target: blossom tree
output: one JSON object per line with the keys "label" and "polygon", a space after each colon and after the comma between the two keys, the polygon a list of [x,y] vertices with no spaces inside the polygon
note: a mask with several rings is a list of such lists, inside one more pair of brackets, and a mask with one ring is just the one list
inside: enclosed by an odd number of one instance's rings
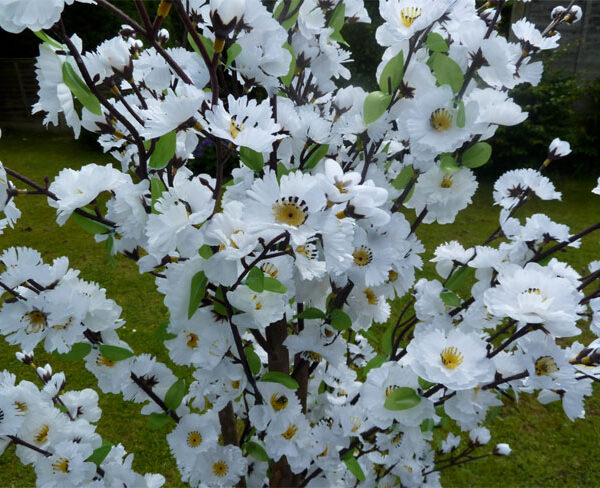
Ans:
{"label": "blossom tree", "polygon": [[[168,426],[167,440],[183,480],[193,486],[439,486],[440,470],[491,455],[506,455],[511,451],[503,442],[489,448],[490,433],[485,426],[489,413],[515,394],[534,392],[541,403],[560,402],[570,420],[584,416],[583,398],[590,395],[600,359],[599,340],[567,346],[560,339],[579,335],[582,326],[600,335],[600,292],[584,293],[599,282],[600,261],[593,261],[583,276],[553,255],[566,246],[577,247],[582,237],[600,228],[600,222],[575,232],[539,213],[523,220],[517,211],[531,199],[560,199],[544,168],[570,152],[568,142],[552,142],[538,170],[514,169],[495,182],[494,200],[499,209],[499,227],[480,245],[466,249],[454,239],[435,249],[436,278],[414,280],[424,249],[417,228],[430,223],[448,224],[469,204],[477,187],[476,170],[491,158],[490,142],[498,126],[517,125],[528,117],[510,97],[509,90],[522,83],[538,84],[543,64],[535,58],[541,51],[558,47],[560,25],[579,21],[582,10],[573,3],[556,9],[543,32],[524,18],[511,26],[517,42],[509,42],[497,32],[503,0],[477,5],[473,0],[380,0],[381,24],[375,38],[386,50],[375,75],[380,90],[368,93],[356,86],[338,87],[337,80],[351,77],[346,64],[352,59],[342,32],[345,24],[370,21],[362,0],[279,0],[269,9],[258,0],[133,0],[139,13],[134,19],[108,0],[1,0],[0,26],[10,32],[32,30],[42,41],[36,67],[40,91],[32,112],[43,112],[46,124],[57,124],[60,114],[78,138],[82,129],[95,134],[104,152],[114,158],[104,166],[89,164],[77,170],[64,168],[50,184],[33,181],[0,163],[0,229],[7,230],[20,216],[16,203],[29,195],[46,196],[60,226],[71,219],[105,245],[109,261],[117,255],[137,261],[141,273],[152,273],[171,318],[165,324],[156,324],[172,363],[189,368],[190,384],[147,353],[136,354],[117,332],[123,324],[121,309],[98,284],[85,281],[64,257],[45,264],[39,252],[25,247],[5,249],[0,256],[0,332],[10,344],[22,347],[17,359],[35,369],[40,385],[20,380],[8,371],[0,373],[0,452],[15,443],[17,458],[34,466],[40,486],[162,486],[162,475],[132,472],[132,455],[96,433],[98,391],[67,391],[65,374],[35,364],[35,347],[80,362],[97,378],[98,390],[142,405],[149,429]],[[116,35],[97,46],[84,46],[76,34],[68,32],[59,17],[74,1],[109,10],[124,23]],[[195,150],[210,141],[216,152],[216,172],[211,176],[192,164]],[[177,16],[183,32],[168,32],[161,25],[168,15]],[[452,422],[465,438],[451,434],[440,442],[439,429]],[[404,304],[391,321],[391,300]]]}

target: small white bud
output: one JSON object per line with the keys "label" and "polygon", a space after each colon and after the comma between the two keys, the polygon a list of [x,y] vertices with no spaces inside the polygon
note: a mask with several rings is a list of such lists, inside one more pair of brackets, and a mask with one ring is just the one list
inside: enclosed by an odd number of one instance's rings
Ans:
{"label": "small white bud", "polygon": [[246,0],[210,0],[210,10],[213,15],[216,11],[225,26],[235,19],[240,20],[244,14],[246,6]]}
{"label": "small white bud", "polygon": [[508,444],[504,443],[500,443],[498,444],[497,444],[493,452],[494,455],[502,456],[506,456],[510,454],[511,450],[510,446]]}

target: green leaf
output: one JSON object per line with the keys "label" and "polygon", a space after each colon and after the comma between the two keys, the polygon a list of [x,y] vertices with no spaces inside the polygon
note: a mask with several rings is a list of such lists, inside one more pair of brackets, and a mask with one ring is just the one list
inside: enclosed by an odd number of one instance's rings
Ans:
{"label": "green leaf", "polygon": [[252,346],[247,346],[244,350],[245,355],[249,365],[252,374],[256,376],[260,371],[262,365],[261,361],[259,357],[254,350]]}
{"label": "green leaf", "polygon": [[244,451],[249,455],[253,457],[259,461],[265,462],[269,462],[269,458],[264,448],[259,444],[251,441],[244,444],[243,447]]}
{"label": "green leaf", "polygon": [[198,252],[200,256],[204,259],[209,259],[213,254],[211,247],[208,245],[204,245],[200,247]]}
{"label": "green leaf", "polygon": [[261,294],[264,290],[264,284],[265,280],[264,277],[264,273],[259,268],[255,266],[250,271],[247,275],[246,279],[244,284],[254,291]]}
{"label": "green leaf", "polygon": [[70,351],[63,354],[59,353],[55,353],[56,356],[63,360],[72,361],[77,361],[82,359],[88,355],[92,348],[92,346],[88,343],[76,343],[71,346]]}
{"label": "green leaf", "polygon": [[[209,57],[212,58],[214,54],[214,49],[213,42],[204,36],[200,34],[198,34],[207,52]],[[189,43],[193,49],[198,55],[202,56],[200,50],[190,32],[187,37]]]}
{"label": "green leaf", "polygon": [[273,371],[269,371],[261,377],[260,381],[267,382],[271,382],[280,384],[288,388],[294,390],[298,390],[299,386],[298,382],[293,378],[287,374],[281,372]]}
{"label": "green leaf", "polygon": [[331,313],[331,324],[332,328],[338,331],[343,331],[348,329],[352,326],[352,322],[350,318],[346,313],[339,309],[334,309]]}
{"label": "green leaf", "polygon": [[71,217],[74,222],[80,227],[87,232],[91,234],[105,234],[111,232],[112,228],[101,223],[83,216],[77,213],[73,213]]}
{"label": "green leaf", "polygon": [[98,347],[103,357],[111,361],[120,361],[134,356],[133,352],[127,349],[116,346],[103,344]]}
{"label": "green leaf", "polygon": [[454,93],[459,92],[463,84],[464,76],[460,66],[452,59],[447,55],[436,52],[434,52],[428,60],[428,64],[434,74],[439,85],[450,85]]}
{"label": "green leaf", "polygon": [[382,365],[387,361],[387,356],[383,354],[378,354],[370,360],[368,362],[365,366],[363,372],[365,379],[367,375],[370,370],[379,368]]}
{"label": "green leaf", "polygon": [[430,418],[428,418],[423,421],[421,425],[421,432],[425,433],[426,432],[430,432],[434,430],[435,424],[434,420]]}
{"label": "green leaf", "polygon": [[432,387],[436,385],[436,383],[433,383],[426,380],[420,377],[418,377],[418,381],[419,385],[423,391],[425,391]]}
{"label": "green leaf", "polygon": [[96,97],[70,63],[64,62],[62,66],[63,81],[74,95],[81,103],[85,107],[92,113],[101,117],[102,113],[100,103]]}
{"label": "green leaf", "polygon": [[445,286],[448,290],[455,291],[457,290],[467,283],[468,279],[474,274],[474,269],[467,266],[462,266],[462,267],[454,271],[450,278],[446,281]]}
{"label": "green leaf", "polygon": [[249,148],[244,147],[240,147],[239,153],[241,162],[257,173],[261,171],[264,165],[264,159],[262,153],[257,152]]}
{"label": "green leaf", "polygon": [[103,439],[101,447],[95,449],[88,459],[85,461],[91,462],[99,466],[104,460],[107,457],[113,446],[113,444]]}
{"label": "green leaf", "polygon": [[234,43],[228,48],[227,53],[227,57],[226,68],[229,68],[231,64],[239,55],[242,51],[242,47],[238,43]]}
{"label": "green leaf", "polygon": [[287,75],[280,78],[284,86],[289,87],[294,76],[295,76],[296,62],[296,55],[291,45],[285,42],[282,47],[289,51],[292,57],[290,63],[290,67]]}
{"label": "green leaf", "polygon": [[[286,2],[281,2],[273,14],[273,18],[279,21],[282,26],[286,31],[293,27],[296,23],[297,19],[299,15],[299,10],[290,18],[280,21],[279,17],[283,10],[284,4]],[[288,9],[288,13],[290,12],[294,12],[301,0],[292,0]]]}
{"label": "green leaf", "polygon": [[440,164],[440,169],[447,173],[452,173],[460,170],[461,168],[457,166],[455,159],[451,153],[444,153],[439,156]]}
{"label": "green leaf", "polygon": [[158,213],[155,209],[155,205],[158,200],[166,189],[163,183],[157,176],[151,178],[151,201],[152,213],[156,214]]}
{"label": "green leaf", "polygon": [[369,94],[365,99],[363,109],[365,123],[368,125],[376,121],[384,114],[392,99],[392,96],[380,91],[376,91]]}
{"label": "green leaf", "polygon": [[[383,70],[379,81],[379,85],[381,92],[391,94],[399,87],[402,81],[404,73],[404,56],[403,51],[401,51],[387,63]],[[389,90],[391,84],[391,92]]]}
{"label": "green leaf", "polygon": [[163,341],[172,339],[178,336],[167,331],[169,323],[169,321],[164,321],[166,322],[161,323],[154,333],[153,336],[157,339]]}
{"label": "green leaf", "polygon": [[333,28],[334,32],[339,32],[343,28],[345,19],[345,4],[341,1],[337,6],[332,15],[328,24],[328,28],[329,27]]}
{"label": "green leaf", "polygon": [[280,162],[277,165],[277,178],[278,182],[280,181],[281,177],[290,173],[291,169],[286,168],[284,164]]}
{"label": "green leaf", "polygon": [[487,163],[491,157],[492,149],[491,145],[485,142],[478,142],[463,153],[462,160],[461,160],[463,165],[469,168],[476,168],[481,166]]}
{"label": "green leaf", "polygon": [[47,43],[53,47],[57,48],[62,50],[64,47],[63,45],[48,35],[43,31],[36,31],[38,32],[33,32],[36,36],[44,42]]}
{"label": "green leaf", "polygon": [[190,293],[190,297],[188,309],[188,319],[191,319],[197,310],[201,302],[205,295],[206,287],[208,280],[204,272],[199,270],[193,277],[191,281]]}
{"label": "green leaf", "polygon": [[462,128],[465,126],[466,122],[466,115],[464,102],[461,98],[457,103],[458,105],[457,122],[456,120],[457,127]]}
{"label": "green leaf", "polygon": [[269,276],[264,276],[264,290],[272,292],[281,294],[286,293],[287,289],[281,282],[276,279]]}
{"label": "green leaf", "polygon": [[381,348],[383,353],[387,356],[389,356],[392,350],[392,336],[394,331],[396,327],[396,323],[391,323],[386,329],[382,337],[381,342]]}
{"label": "green leaf", "polygon": [[349,46],[349,45],[342,36],[340,31],[335,31],[330,35],[330,39],[344,45]]}
{"label": "green leaf", "polygon": [[294,318],[309,319],[325,319],[326,317],[325,313],[322,311],[316,308],[315,308],[310,307],[306,309],[301,313],[295,316]]}
{"label": "green leaf", "polygon": [[114,235],[110,234],[106,240],[105,242],[105,246],[109,262],[112,268],[114,268],[116,263],[115,262],[115,255],[113,254],[114,240]]}
{"label": "green leaf", "polygon": [[185,379],[179,379],[171,386],[165,395],[164,402],[167,407],[174,412],[178,408],[182,401],[185,395],[186,391],[186,384]]}
{"label": "green leaf", "polygon": [[344,460],[344,463],[347,467],[350,472],[360,481],[365,481],[366,477],[358,461],[353,457],[351,457]]}
{"label": "green leaf", "polygon": [[439,52],[443,53],[448,52],[449,48],[447,43],[443,37],[439,34],[434,32],[430,32],[427,37],[426,44],[428,49],[434,52]]}
{"label": "green leaf", "polygon": [[455,308],[460,307],[462,304],[462,300],[454,293],[450,291],[444,291],[440,293],[440,297],[445,305]]}
{"label": "green leaf", "polygon": [[[224,317],[228,317],[228,312],[226,308],[220,303],[216,301],[213,301],[213,308],[216,313]],[[218,288],[215,293],[215,298],[221,301],[222,302],[224,302],[224,297],[222,292],[220,288]]]}
{"label": "green leaf", "polygon": [[176,132],[174,130],[161,136],[156,144],[150,159],[149,166],[155,170],[159,170],[165,167],[174,156],[176,151]]}
{"label": "green leaf", "polygon": [[414,407],[420,403],[421,398],[416,391],[408,387],[396,387],[385,400],[384,407],[389,410],[396,411],[406,410]]}
{"label": "green leaf", "polygon": [[168,423],[171,418],[167,413],[150,413],[147,424],[147,428],[151,430],[157,430],[161,428]]}
{"label": "green leaf", "polygon": [[403,190],[408,184],[414,175],[414,170],[412,165],[407,165],[409,166],[404,167],[400,173],[395,177],[391,184],[398,190]]}
{"label": "green leaf", "polygon": [[[313,152],[306,162],[304,166],[307,169],[311,169],[315,167],[320,161],[320,160],[324,158],[328,151],[330,145],[326,144],[321,146]],[[316,146],[312,145],[309,152]]]}

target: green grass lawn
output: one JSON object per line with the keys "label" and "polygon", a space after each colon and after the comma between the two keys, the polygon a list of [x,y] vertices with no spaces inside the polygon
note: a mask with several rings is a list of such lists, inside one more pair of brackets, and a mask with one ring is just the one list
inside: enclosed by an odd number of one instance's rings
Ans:
{"label": "green grass lawn", "polygon": [[[508,458],[491,458],[444,471],[441,482],[446,486],[600,486],[600,471],[596,469],[597,443],[600,436],[600,394],[596,390],[596,395],[587,401],[587,418],[571,423],[557,403],[544,407],[525,395],[517,404],[506,406],[491,424],[492,442],[508,442],[514,451]],[[68,256],[72,267],[81,270],[81,278],[98,282],[122,308],[126,325],[118,332],[138,353],[149,352],[169,364],[165,348],[153,337],[153,332],[167,316],[161,297],[155,290],[153,277],[139,275],[136,264],[124,258],[118,258],[114,269],[107,261],[104,245],[97,243],[70,221],[63,227],[56,226],[54,209],[48,207],[43,196],[19,197],[17,203],[23,214],[15,229],[0,236],[0,250],[14,245],[36,247],[47,261],[62,255]],[[178,473],[169,453],[165,437],[166,430],[152,431],[146,429],[146,417],[139,414],[139,406],[122,401],[120,396],[102,394],[100,402],[103,414],[97,432],[113,443],[122,442],[127,450],[135,454],[134,468],[140,472],[160,472],[167,477],[167,486],[180,486]],[[110,157],[81,142],[74,142],[67,136],[43,133],[9,133],[0,140],[0,162],[40,182],[47,176],[53,178],[61,168],[110,161]],[[459,215],[454,224],[445,226],[424,226],[416,232],[428,249],[427,260],[438,244],[455,238],[466,247],[480,243],[497,227],[498,208],[491,208],[491,184],[483,183],[471,207]],[[563,191],[563,203],[530,201],[519,216],[543,211],[559,222],[569,224],[574,233],[590,225],[600,214],[600,200],[589,193],[596,180],[578,181],[555,177],[554,181],[559,191]],[[33,469],[21,466],[10,447],[0,458],[0,487],[18,487],[35,485]],[[78,389],[95,386],[94,378],[78,363],[64,362],[41,351],[37,355],[37,363],[51,362],[54,371],[64,370],[67,376],[67,388]],[[598,257],[598,234],[585,239],[581,250],[563,253],[559,256],[580,270],[591,260]],[[16,349],[0,339],[0,369],[10,369],[21,379],[34,380],[32,372],[14,359]],[[420,276],[433,277],[435,272],[432,263],[426,263]],[[184,374],[184,369],[171,366],[176,374]],[[412,220],[413,212],[406,214]]]}

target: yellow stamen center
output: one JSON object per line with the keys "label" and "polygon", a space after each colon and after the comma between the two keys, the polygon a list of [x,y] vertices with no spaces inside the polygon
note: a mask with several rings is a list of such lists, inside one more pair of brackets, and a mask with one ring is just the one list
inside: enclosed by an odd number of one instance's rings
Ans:
{"label": "yellow stamen center", "polygon": [[193,431],[188,434],[187,439],[187,445],[194,448],[199,446],[202,442],[202,437],[200,433],[196,431]]}
{"label": "yellow stamen center", "polygon": [[50,428],[47,424],[43,424],[40,429],[34,437],[34,442],[37,444],[44,444],[48,439],[48,435]]}
{"label": "yellow stamen center", "polygon": [[351,432],[355,432],[359,429],[362,424],[362,423],[361,419],[355,416],[353,416],[349,419],[352,421],[353,428],[352,426]]}
{"label": "yellow stamen center", "polygon": [[198,344],[199,337],[196,334],[192,333],[188,333],[187,336],[187,341],[186,343],[187,347],[192,348],[197,348]]}
{"label": "yellow stamen center", "polygon": [[276,266],[275,266],[271,263],[266,263],[261,266],[261,270],[273,278],[276,278],[278,274],[278,270]]}
{"label": "yellow stamen center", "polygon": [[451,370],[454,369],[463,363],[464,358],[461,352],[455,347],[451,346],[446,348],[442,350],[440,356],[442,363],[446,368]]}
{"label": "yellow stamen center", "polygon": [[283,433],[280,435],[283,437],[287,440],[291,440],[294,436],[298,430],[298,426],[294,424],[290,424],[290,425],[287,430]]}
{"label": "yellow stamen center", "polygon": [[115,364],[115,362],[106,358],[100,354],[99,354],[97,358],[96,363],[98,366],[113,367]]}
{"label": "yellow stamen center", "polygon": [[408,7],[406,8],[402,8],[400,12],[400,18],[403,25],[408,28],[411,27],[415,20],[422,15],[422,9],[417,7]]}
{"label": "yellow stamen center", "polygon": [[543,356],[536,360],[535,365],[535,374],[538,376],[548,376],[552,373],[556,373],[559,369],[556,363],[552,357],[548,356]]}
{"label": "yellow stamen center", "polygon": [[345,188],[346,182],[342,181],[336,181],[335,185],[336,187],[342,195],[343,194],[348,193],[348,190]]}
{"label": "yellow stamen center", "polygon": [[223,461],[219,461],[214,464],[213,463],[212,469],[215,476],[222,477],[226,475],[228,471],[228,467],[226,463]]}
{"label": "yellow stamen center", "polygon": [[243,124],[241,124],[237,125],[235,117],[232,117],[230,123],[230,133],[233,139],[236,139],[237,137],[241,132],[243,128]]}
{"label": "yellow stamen center", "polygon": [[388,385],[390,386],[386,387],[385,394],[386,394],[386,398],[390,396],[394,390],[398,388],[398,386],[396,385]]}
{"label": "yellow stamen center", "polygon": [[26,412],[28,409],[27,404],[24,402],[15,401],[14,404],[17,409],[21,412]]}
{"label": "yellow stamen center", "polygon": [[52,465],[53,470],[57,472],[68,473],[69,471],[69,462],[66,458],[61,458],[54,463]]}
{"label": "yellow stamen center", "polygon": [[275,411],[279,411],[284,409],[287,407],[288,401],[287,397],[285,395],[281,394],[273,394],[270,399],[270,403],[272,407]]}
{"label": "yellow stamen center", "polygon": [[375,305],[378,303],[378,299],[373,290],[369,288],[368,288],[363,291],[367,299],[368,304],[371,305]]}
{"label": "yellow stamen center", "polygon": [[449,174],[445,174],[442,179],[440,186],[441,188],[445,188],[447,189],[452,187],[453,183],[453,175]]}
{"label": "yellow stamen center", "polygon": [[312,351],[306,351],[305,354],[311,361],[316,362],[320,362],[322,359],[322,355],[316,352]]}
{"label": "yellow stamen center", "polygon": [[355,248],[353,255],[354,261],[356,265],[360,266],[364,266],[370,263],[373,257],[371,249],[365,246],[360,246],[359,248]]}
{"label": "yellow stamen center", "polygon": [[232,389],[233,388],[235,390],[239,389],[240,385],[240,381],[239,380],[235,380],[231,382]]}
{"label": "yellow stamen center", "polygon": [[37,333],[46,329],[47,324],[46,317],[44,313],[36,310],[28,313],[24,316],[28,318],[28,323],[24,331],[28,334],[33,333]]}
{"label": "yellow stamen center", "polygon": [[432,128],[439,132],[447,131],[451,128],[452,124],[453,117],[447,109],[439,108],[432,113],[430,119],[430,124]]}
{"label": "yellow stamen center", "polygon": [[274,202],[276,203],[272,206],[274,217],[276,222],[286,224],[294,227],[298,227],[304,223],[307,217],[308,209],[304,200],[301,200],[297,197],[284,197]]}

